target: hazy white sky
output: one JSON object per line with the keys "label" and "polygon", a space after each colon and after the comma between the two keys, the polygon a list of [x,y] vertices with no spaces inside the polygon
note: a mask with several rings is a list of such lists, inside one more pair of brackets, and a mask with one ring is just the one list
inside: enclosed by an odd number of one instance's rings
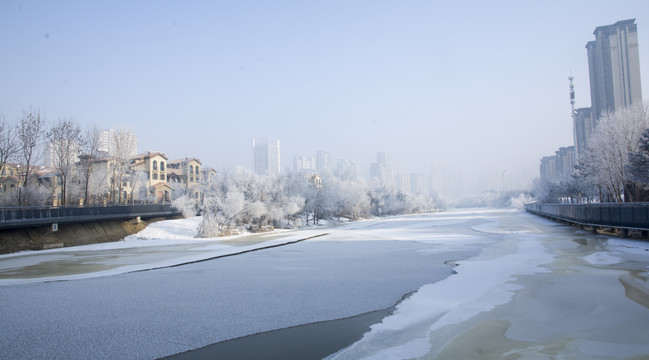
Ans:
{"label": "hazy white sky", "polygon": [[594,27],[636,17],[639,31],[641,69],[644,85],[649,82],[649,1],[249,1],[105,1],[4,1],[0,2],[0,113],[10,120],[17,120],[25,107],[39,108],[51,122],[61,117],[73,117],[82,124],[97,124],[102,128],[130,128],[138,138],[140,151],[162,151],[172,158],[190,156],[200,158],[206,167],[251,166],[251,138],[264,135],[281,139],[282,169],[292,168],[293,155],[315,156],[317,150],[329,151],[333,158],[354,160],[366,174],[378,151],[388,152],[405,173],[444,169],[449,173],[462,173],[468,190],[496,187],[497,174],[504,174],[505,186],[514,187],[537,175],[540,158],[573,143],[567,77],[572,73],[575,77],[577,107],[590,106],[586,42],[594,39]]}

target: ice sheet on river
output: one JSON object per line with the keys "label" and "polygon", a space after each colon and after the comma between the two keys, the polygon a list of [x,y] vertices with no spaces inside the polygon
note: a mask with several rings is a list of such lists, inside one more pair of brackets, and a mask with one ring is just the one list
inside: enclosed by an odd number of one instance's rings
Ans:
{"label": "ice sheet on river", "polygon": [[[191,265],[133,273],[123,273],[128,255],[101,260],[120,267],[114,275],[68,281],[0,286],[0,317],[3,321],[0,358],[154,358],[192,349],[223,340],[296,325],[346,317],[395,305],[404,294],[415,292],[398,306],[396,312],[372,328],[361,341],[336,354],[334,358],[398,358],[422,356],[432,358],[500,358],[521,356],[525,358],[625,358],[649,355],[649,308],[644,303],[643,293],[632,290],[646,285],[649,254],[646,243],[612,239],[590,234],[516,211],[494,210],[473,210],[362,221],[329,228],[259,236],[235,245],[218,239],[193,239],[191,220],[163,223],[126,241],[94,248],[60,249],[43,252],[46,256],[84,259],[76,266],[97,261],[98,253],[133,253],[139,266],[146,268],[215,254],[326,232],[330,235],[299,243]],[[23,261],[30,256],[20,255],[0,258],[0,267],[8,261]]]}

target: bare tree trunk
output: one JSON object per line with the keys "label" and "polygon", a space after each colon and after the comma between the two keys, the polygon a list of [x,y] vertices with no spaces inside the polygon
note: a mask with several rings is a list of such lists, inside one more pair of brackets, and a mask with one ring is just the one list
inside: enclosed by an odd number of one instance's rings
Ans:
{"label": "bare tree trunk", "polygon": [[22,184],[23,191],[19,191],[19,206],[21,206],[26,202],[25,195],[33,165],[36,161],[38,157],[38,153],[37,149],[41,143],[44,133],[44,120],[38,111],[31,109],[28,111],[23,111],[23,115],[21,119],[18,131],[18,138],[20,150],[24,161],[25,169],[20,175]]}

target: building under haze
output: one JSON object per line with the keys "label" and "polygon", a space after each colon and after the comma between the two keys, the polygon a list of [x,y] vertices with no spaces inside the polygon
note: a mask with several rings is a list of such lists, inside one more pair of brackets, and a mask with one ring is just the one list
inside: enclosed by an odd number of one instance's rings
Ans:
{"label": "building under haze", "polygon": [[575,110],[573,118],[573,123],[575,154],[576,161],[578,161],[579,157],[583,155],[588,139],[592,133],[594,128],[593,118],[591,115],[591,108],[580,108]]}
{"label": "building under haze", "polygon": [[592,115],[595,125],[603,112],[614,111],[638,103],[642,103],[640,70],[637,26],[634,19],[617,21],[615,24],[597,27],[594,32],[596,39],[587,43],[588,62],[590,81]]}
{"label": "building under haze", "polygon": [[119,151],[126,157],[134,156],[137,155],[137,139],[133,132],[129,130],[113,129],[101,130],[99,133],[99,141],[97,150],[107,153],[111,157],[116,156]]}
{"label": "building under haze", "polygon": [[396,178],[397,173],[396,168],[392,165],[391,157],[388,153],[384,152],[377,152],[377,161],[371,164],[370,169],[370,175],[371,179],[377,183],[382,186],[394,186]]}
{"label": "building under haze", "polygon": [[302,156],[294,156],[293,163],[293,167],[295,172],[313,171],[316,170],[315,161],[313,158]]}
{"label": "building under haze", "polygon": [[341,178],[348,179],[356,179],[358,175],[358,166],[353,161],[349,160],[342,159],[338,159],[336,167],[336,175]]}
{"label": "building under haze", "polygon": [[562,147],[557,151],[556,151],[554,156],[549,156],[542,158],[540,168],[540,176],[542,181],[553,182],[564,182],[570,180],[572,174],[574,174],[576,162],[575,157],[575,149],[574,145],[569,147]]}
{"label": "building under haze", "polygon": [[258,174],[262,175],[266,174],[275,175],[280,175],[280,145],[279,140],[266,137],[260,138],[253,138],[252,142],[253,152],[253,171]]}
{"label": "building under haze", "polygon": [[325,172],[333,170],[332,169],[332,167],[331,162],[332,164],[331,158],[329,153],[324,151],[317,151],[316,156],[316,169],[321,172]]}

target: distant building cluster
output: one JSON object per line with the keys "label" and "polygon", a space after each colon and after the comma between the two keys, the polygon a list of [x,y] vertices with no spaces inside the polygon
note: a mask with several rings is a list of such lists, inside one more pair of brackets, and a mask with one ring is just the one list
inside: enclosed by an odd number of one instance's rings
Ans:
{"label": "distant building cluster", "polygon": [[328,152],[320,150],[316,152],[316,157],[294,156],[293,167],[294,172],[327,172],[332,171],[332,160],[330,155]]}
{"label": "distant building cluster", "polygon": [[617,22],[611,25],[599,26],[594,30],[595,40],[586,44],[588,60],[591,102],[591,107],[574,109],[574,93],[571,76],[571,103],[573,107],[572,117],[573,121],[574,146],[562,147],[552,156],[545,157],[541,160],[540,171],[541,181],[560,182],[567,180],[575,172],[575,167],[584,151],[590,137],[597,125],[598,121],[602,114],[624,108],[642,102],[637,26],[634,18]]}
{"label": "distant building cluster", "polygon": [[395,188],[399,191],[405,194],[422,194],[435,192],[438,190],[434,185],[434,176],[416,173],[412,174],[402,174],[399,168],[393,162],[390,154],[385,152],[377,152],[376,161],[370,165],[370,175],[371,181],[374,185]]}
{"label": "distant building cluster", "polygon": [[[397,189],[399,191],[405,194],[419,194],[430,193],[436,191],[433,185],[433,176],[422,174],[401,174],[398,167],[394,165],[390,154],[386,152],[378,152],[376,156],[376,161],[370,165],[370,180],[373,185]],[[353,179],[359,176],[358,165],[351,160],[337,159],[335,168],[332,166],[333,160],[328,152],[320,150],[316,152],[315,158],[306,156],[294,156],[293,161],[293,171],[297,173],[302,173],[308,176],[318,175],[323,173],[332,172],[341,178],[348,179]]]}
{"label": "distant building cluster", "polygon": [[293,157],[293,172],[314,175],[332,172],[341,177],[346,178],[356,178],[358,175],[357,165],[353,161],[342,159],[337,159],[335,168],[333,165],[333,160],[329,152],[321,150],[316,152],[315,157],[301,156],[301,155]]}

